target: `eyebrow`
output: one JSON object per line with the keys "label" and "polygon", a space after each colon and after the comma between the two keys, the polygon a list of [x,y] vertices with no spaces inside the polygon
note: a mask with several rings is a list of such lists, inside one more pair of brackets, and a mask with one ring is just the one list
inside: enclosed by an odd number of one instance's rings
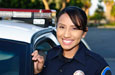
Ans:
{"label": "eyebrow", "polygon": [[60,25],[66,25],[62,23],[61,23],[57,23]]}
{"label": "eyebrow", "polygon": [[[60,25],[64,25],[65,27],[65,24],[61,23],[57,23]],[[74,25],[69,25],[72,27],[77,27]]]}

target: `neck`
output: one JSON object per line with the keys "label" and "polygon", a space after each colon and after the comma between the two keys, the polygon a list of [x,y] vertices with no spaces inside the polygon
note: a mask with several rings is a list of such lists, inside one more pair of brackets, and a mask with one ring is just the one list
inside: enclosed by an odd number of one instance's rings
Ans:
{"label": "neck", "polygon": [[79,46],[70,50],[63,50],[63,56],[67,58],[73,58],[76,53],[77,53]]}

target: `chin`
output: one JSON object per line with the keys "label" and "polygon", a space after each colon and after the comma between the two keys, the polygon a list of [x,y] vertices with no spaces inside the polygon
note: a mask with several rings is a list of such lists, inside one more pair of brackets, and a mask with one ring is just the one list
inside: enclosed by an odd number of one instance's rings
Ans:
{"label": "chin", "polygon": [[66,46],[62,46],[63,50],[67,50],[68,51],[72,50],[73,47]]}
{"label": "chin", "polygon": [[66,45],[62,44],[61,47],[62,45],[63,50],[67,50],[68,51],[78,49],[79,45],[77,45],[79,44],[75,45],[70,44],[72,45]]}

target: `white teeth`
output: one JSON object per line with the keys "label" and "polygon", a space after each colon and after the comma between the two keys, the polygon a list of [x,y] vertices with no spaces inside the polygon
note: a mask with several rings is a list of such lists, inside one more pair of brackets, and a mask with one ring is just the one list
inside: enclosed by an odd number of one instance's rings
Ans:
{"label": "white teeth", "polygon": [[67,43],[71,43],[73,41],[63,40],[63,42]]}

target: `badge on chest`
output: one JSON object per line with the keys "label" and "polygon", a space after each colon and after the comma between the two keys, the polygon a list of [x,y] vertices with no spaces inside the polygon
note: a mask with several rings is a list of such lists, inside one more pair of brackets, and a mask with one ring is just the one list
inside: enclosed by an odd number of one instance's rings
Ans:
{"label": "badge on chest", "polygon": [[83,71],[81,70],[77,70],[72,74],[75,75],[85,75]]}

